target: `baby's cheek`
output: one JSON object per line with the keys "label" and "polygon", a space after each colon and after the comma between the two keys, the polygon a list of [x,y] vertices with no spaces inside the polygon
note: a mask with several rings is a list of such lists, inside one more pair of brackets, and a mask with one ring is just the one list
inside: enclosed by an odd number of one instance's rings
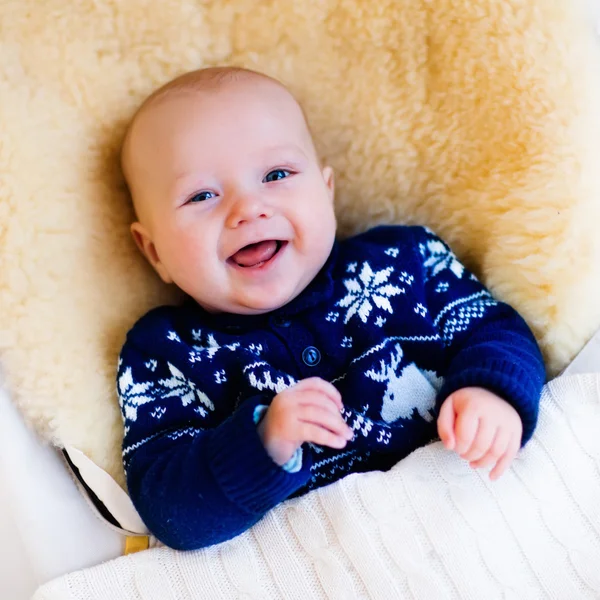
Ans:
{"label": "baby's cheek", "polygon": [[216,254],[216,249],[211,250],[208,242],[189,232],[179,232],[169,241],[167,249],[168,255],[165,259],[165,263],[172,272],[173,279],[184,291],[189,292],[185,287],[195,286],[200,282],[210,283],[216,276],[215,270]]}
{"label": "baby's cheek", "polygon": [[318,212],[313,212],[309,218],[309,232],[311,240],[311,246],[319,253],[329,253],[334,241],[336,230],[336,221],[332,209],[325,209]]}

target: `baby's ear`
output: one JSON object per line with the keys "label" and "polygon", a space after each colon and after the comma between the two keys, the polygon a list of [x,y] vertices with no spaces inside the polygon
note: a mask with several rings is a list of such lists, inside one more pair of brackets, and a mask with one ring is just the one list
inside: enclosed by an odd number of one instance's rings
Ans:
{"label": "baby's ear", "polygon": [[325,166],[322,172],[324,180],[329,191],[330,199],[333,201],[335,185],[334,180],[334,173],[333,168],[329,166]]}
{"label": "baby's ear", "polygon": [[168,284],[174,283],[172,279],[161,261],[155,245],[149,233],[143,225],[138,222],[133,222],[130,228],[132,236],[137,246],[141,252],[156,271],[163,281]]}

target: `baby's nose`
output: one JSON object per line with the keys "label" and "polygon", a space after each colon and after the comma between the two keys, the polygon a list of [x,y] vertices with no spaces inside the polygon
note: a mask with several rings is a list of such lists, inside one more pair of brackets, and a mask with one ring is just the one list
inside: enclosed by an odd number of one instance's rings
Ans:
{"label": "baby's nose", "polygon": [[270,207],[257,196],[247,195],[241,195],[236,197],[231,207],[227,220],[227,226],[231,228],[236,228],[246,223],[251,222],[257,219],[269,219],[272,215],[272,211]]}

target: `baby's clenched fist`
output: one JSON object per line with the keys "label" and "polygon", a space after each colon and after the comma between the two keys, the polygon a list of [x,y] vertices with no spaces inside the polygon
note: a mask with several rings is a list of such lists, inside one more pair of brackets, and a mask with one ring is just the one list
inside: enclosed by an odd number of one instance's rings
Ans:
{"label": "baby's clenched fist", "polygon": [[468,387],[456,391],[445,399],[442,405],[437,423],[439,436],[447,449],[454,450],[474,468],[494,466],[490,473],[490,478],[494,480],[501,476],[515,457],[520,447],[523,431],[521,418],[513,407],[500,397],[488,390],[476,387]]}
{"label": "baby's clenched fist", "polygon": [[258,432],[267,452],[278,465],[282,466],[288,462],[303,443],[308,442],[341,450],[353,436],[353,432],[346,424],[341,414],[343,406],[340,393],[331,383],[316,377],[305,379],[276,395],[258,426]]}

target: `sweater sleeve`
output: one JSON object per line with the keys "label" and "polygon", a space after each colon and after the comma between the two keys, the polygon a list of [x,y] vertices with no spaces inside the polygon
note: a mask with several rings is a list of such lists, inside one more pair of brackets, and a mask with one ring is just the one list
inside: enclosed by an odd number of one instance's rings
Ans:
{"label": "sweater sleeve", "polygon": [[420,263],[427,309],[446,349],[446,369],[443,385],[436,400],[438,409],[446,398],[456,390],[471,386],[486,388],[502,397],[516,409],[523,423],[522,445],[530,439],[537,423],[540,395],[545,379],[545,369],[542,356],[533,334],[521,316],[507,304],[495,300],[475,276],[469,273],[443,241],[425,228],[415,227],[417,259]]}
{"label": "sweater sleeve", "polygon": [[255,411],[261,405],[268,404],[270,398],[260,395],[245,399],[236,409],[229,395],[218,396],[213,385],[210,397],[201,390],[201,382],[190,380],[167,359],[149,356],[128,340],[123,348],[119,362],[118,393],[125,426],[123,453],[128,489],[134,505],[150,531],[167,546],[178,549],[196,549],[225,541],[239,535],[261,519],[264,514],[304,485],[310,477],[310,458],[305,456],[300,469],[292,473],[279,466],[268,455],[257,433]]}

